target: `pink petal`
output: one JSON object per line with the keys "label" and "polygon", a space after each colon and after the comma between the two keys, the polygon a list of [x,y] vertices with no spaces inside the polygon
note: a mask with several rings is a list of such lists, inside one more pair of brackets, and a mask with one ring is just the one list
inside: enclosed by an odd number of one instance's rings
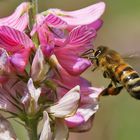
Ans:
{"label": "pink petal", "polygon": [[82,46],[89,43],[93,40],[92,39],[96,37],[96,31],[92,28],[90,28],[86,25],[82,25],[84,26],[79,26],[73,29],[69,34],[69,36],[65,43],[66,45],[66,43],[73,46],[79,46],[84,47]]}
{"label": "pink petal", "polygon": [[85,8],[79,10],[71,11],[70,12],[57,9],[50,9],[49,11],[53,13],[58,15],[61,19],[68,23],[68,25],[73,26],[88,24],[89,24],[99,19],[103,13],[105,9],[105,4],[104,2],[100,2],[96,4],[94,4]]}
{"label": "pink petal", "polygon": [[24,48],[33,48],[34,46],[34,45],[29,37],[24,33],[17,30],[11,28],[7,26],[0,26],[0,46],[8,51],[13,52],[15,52]]}
{"label": "pink petal", "polygon": [[17,102],[19,103],[15,102],[15,98],[17,98],[17,94],[18,92],[18,97],[24,97],[25,93],[25,83],[23,81],[17,82],[19,80],[13,77],[10,79],[4,84],[0,87],[0,108],[3,110],[11,112],[18,114],[20,114],[18,113],[22,110],[19,110],[18,106],[23,109],[24,107],[24,110],[26,106],[23,106],[23,105],[20,101],[20,98],[19,98],[18,98],[19,102]]}
{"label": "pink petal", "polygon": [[27,27],[28,21],[28,17],[27,12],[30,6],[30,3],[26,2],[22,2],[24,3],[20,4],[12,15],[5,18],[1,18],[0,21],[0,26],[4,25],[7,26],[14,28],[18,30],[22,31]]}
{"label": "pink petal", "polygon": [[85,121],[83,117],[84,116],[79,115],[81,114],[76,113],[75,115],[71,117],[65,118],[65,121],[68,127],[71,128],[76,127],[84,123]]}
{"label": "pink petal", "polygon": [[50,57],[53,53],[54,46],[52,45],[48,45],[50,44],[43,46],[41,46],[42,51],[46,57]]}
{"label": "pink petal", "polygon": [[88,68],[91,64],[91,62],[85,59],[78,57],[73,50],[68,49],[68,47],[61,49],[58,50],[60,51],[55,51],[55,54],[59,62],[66,71],[73,75],[78,75],[80,74]]}
{"label": "pink petal", "polygon": [[48,14],[50,15],[47,15],[44,22],[46,21],[48,25],[48,26],[58,28],[66,28],[67,24],[65,21],[61,20],[62,19],[53,14]]}
{"label": "pink petal", "polygon": [[0,83],[3,84],[7,82],[9,78],[9,76],[5,75],[1,75],[0,78]]}
{"label": "pink petal", "polygon": [[70,131],[75,132],[84,132],[89,131],[92,127],[94,118],[94,114],[89,120],[85,122],[80,125],[77,125],[77,126],[70,129]]}
{"label": "pink petal", "polygon": [[30,52],[30,49],[24,49],[20,50],[20,51],[16,53],[11,56],[10,61],[17,71],[23,72],[25,69],[26,65],[27,65]]}
{"label": "pink petal", "polygon": [[[40,42],[40,45],[43,46],[51,46],[52,49],[54,45],[54,38],[52,33],[50,32],[49,31],[47,28],[43,27],[38,30],[38,34]],[[47,51],[48,55],[50,55],[49,52],[48,53]]]}
{"label": "pink petal", "polygon": [[[14,28],[15,29],[19,30],[19,31],[24,31],[28,25],[28,22],[29,22],[29,17],[28,17],[28,14],[26,13],[21,16],[16,22],[16,23],[13,23],[13,25],[10,25],[10,27]],[[9,26],[8,24],[7,26]],[[24,22],[23,21],[24,21]],[[6,25],[6,24],[5,25]]]}
{"label": "pink petal", "polygon": [[54,27],[59,29],[60,28],[66,28],[67,24],[66,22],[62,20],[57,16],[53,14],[48,14],[46,17],[40,14],[38,14],[37,17],[37,24],[34,25],[33,29],[30,34],[31,34],[31,36],[38,30],[43,26],[46,25],[44,26],[50,27]]}
{"label": "pink petal", "polygon": [[87,28],[92,28],[96,30],[96,31],[100,29],[103,24],[103,21],[99,19],[97,20],[96,21],[91,23],[87,25],[89,27]]}
{"label": "pink petal", "polygon": [[84,70],[90,66],[91,64],[88,60],[81,58],[80,59],[80,54],[87,50],[88,49],[94,47],[91,44],[92,39],[96,36],[96,34],[95,30],[89,28],[85,25],[81,26],[79,26],[73,29],[70,33],[68,38],[64,43],[62,47],[58,47],[54,48],[54,53],[56,56],[59,62],[70,74],[75,75],[81,74]]}
{"label": "pink petal", "polygon": [[65,38],[65,35],[64,30],[57,28],[51,28],[51,30],[55,38],[61,38],[61,39]]}
{"label": "pink petal", "polygon": [[44,54],[48,57],[52,54],[52,51],[54,47],[54,36],[52,32],[51,33],[48,27],[47,21],[45,21],[45,17],[40,15],[37,15],[37,22],[39,22],[35,25],[34,25],[33,29],[30,34],[31,34],[32,37],[36,31],[38,34],[39,39],[40,43],[42,49]]}

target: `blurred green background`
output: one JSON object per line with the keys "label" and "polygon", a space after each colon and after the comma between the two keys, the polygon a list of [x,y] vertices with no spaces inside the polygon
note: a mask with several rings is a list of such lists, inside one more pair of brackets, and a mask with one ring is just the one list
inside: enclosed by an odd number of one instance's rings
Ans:
{"label": "blurred green background", "polygon": [[[70,133],[70,140],[130,140],[140,140],[140,101],[131,98],[125,90],[123,90],[120,95],[113,97],[102,97],[100,100],[100,108],[96,115],[93,125],[93,129],[88,132],[84,133]],[[118,51],[123,55],[133,54],[140,55],[140,0],[104,0],[106,4],[106,10],[102,18],[104,20],[104,24],[100,31],[98,32],[98,36],[95,42],[96,45],[105,45]],[[70,0],[39,0],[39,6],[40,4],[39,10],[42,11],[49,8],[53,7],[54,8],[58,8],[66,10],[75,10],[80,8],[85,7],[99,1],[95,0],[78,0],[74,1]],[[11,14],[18,4],[22,2],[22,0],[0,0],[0,17],[6,16]],[[90,69],[85,72],[84,77],[85,77],[92,82],[94,86],[100,86],[102,87],[107,85],[109,81],[103,78],[102,77],[102,73],[99,71],[95,71],[93,74]],[[26,140],[25,135],[26,133],[23,128],[19,127],[18,123],[12,122],[20,140]],[[130,62],[139,72],[140,66],[140,59],[131,59]]]}

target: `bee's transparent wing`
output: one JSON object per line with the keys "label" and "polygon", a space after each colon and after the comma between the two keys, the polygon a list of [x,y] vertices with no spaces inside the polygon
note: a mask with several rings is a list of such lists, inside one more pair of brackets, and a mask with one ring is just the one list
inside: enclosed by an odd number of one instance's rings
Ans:
{"label": "bee's transparent wing", "polygon": [[123,55],[122,55],[124,60],[134,68],[134,70],[136,70],[140,75],[140,52],[134,52],[130,53],[127,53]]}

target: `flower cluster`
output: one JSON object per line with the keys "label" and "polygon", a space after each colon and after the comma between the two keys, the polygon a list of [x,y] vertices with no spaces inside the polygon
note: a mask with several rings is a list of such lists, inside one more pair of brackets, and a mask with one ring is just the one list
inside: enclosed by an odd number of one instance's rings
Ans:
{"label": "flower cluster", "polygon": [[[58,140],[67,139],[69,130],[77,132],[86,131],[90,129],[92,125],[92,121],[95,113],[98,109],[98,97],[102,89],[98,88],[92,87],[90,82],[80,76],[92,63],[88,60],[81,57],[81,56],[85,51],[94,47],[93,42],[96,37],[98,29],[102,26],[102,21],[100,18],[103,13],[105,8],[105,3],[101,2],[79,10],[73,11],[65,11],[58,9],[51,9],[35,15],[35,22],[31,30],[29,22],[30,20],[29,11],[32,6],[27,1],[18,6],[14,13],[8,17],[2,18],[0,20],[0,98],[0,109],[8,112],[22,120],[28,128],[37,127],[39,121],[43,118],[44,123],[39,139],[42,140],[48,140],[53,138]],[[32,133],[33,129],[29,134],[30,135]]]}

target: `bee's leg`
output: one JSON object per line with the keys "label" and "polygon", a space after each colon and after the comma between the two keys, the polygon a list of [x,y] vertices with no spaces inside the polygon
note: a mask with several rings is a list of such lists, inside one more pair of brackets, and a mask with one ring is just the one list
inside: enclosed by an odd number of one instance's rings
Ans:
{"label": "bee's leg", "polygon": [[112,84],[112,81],[108,86],[108,87],[104,89],[101,93],[102,96],[112,95],[116,95],[120,93],[120,92],[123,88],[123,86],[114,87]]}
{"label": "bee's leg", "polygon": [[95,66],[92,70],[93,73],[97,68],[97,66]]}
{"label": "bee's leg", "polygon": [[88,55],[94,52],[96,50],[92,49],[90,49],[86,51],[81,55]]}
{"label": "bee's leg", "polygon": [[[103,72],[103,77],[106,78],[110,78],[110,76],[108,72],[106,71]],[[111,80],[111,83],[109,85],[113,82]]]}

